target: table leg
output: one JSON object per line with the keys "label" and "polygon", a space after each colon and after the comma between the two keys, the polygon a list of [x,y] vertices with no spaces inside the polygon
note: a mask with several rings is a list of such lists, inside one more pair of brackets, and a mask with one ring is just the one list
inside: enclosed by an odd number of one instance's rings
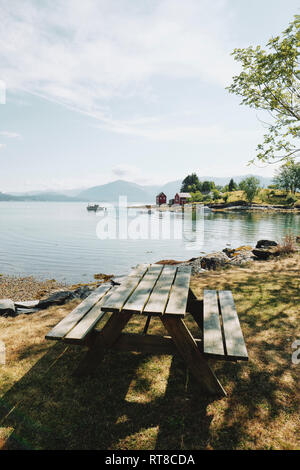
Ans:
{"label": "table leg", "polygon": [[117,339],[124,328],[129,321],[133,313],[114,312],[111,316],[100,332],[91,343],[88,351],[73,375],[79,376],[88,375],[93,373],[97,366],[104,356],[105,349],[110,348]]}
{"label": "table leg", "polygon": [[161,320],[166,329],[171,336],[176,346],[187,365],[190,369],[193,375],[200,385],[206,389],[209,393],[219,395],[226,396],[227,394],[207,362],[203,355],[199,350],[197,345],[191,333],[180,317],[168,315],[161,315]]}

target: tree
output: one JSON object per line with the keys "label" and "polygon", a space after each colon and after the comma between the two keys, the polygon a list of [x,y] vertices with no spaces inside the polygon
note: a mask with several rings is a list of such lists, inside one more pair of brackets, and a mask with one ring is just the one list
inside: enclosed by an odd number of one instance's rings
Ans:
{"label": "tree", "polygon": [[293,163],[289,165],[286,164],[281,166],[274,178],[274,182],[277,187],[284,190],[292,192],[294,194],[300,187],[300,164]]}
{"label": "tree", "polygon": [[240,187],[242,187],[248,202],[251,203],[258,192],[260,183],[258,179],[254,177],[249,177],[245,179],[240,183]]}
{"label": "tree", "polygon": [[214,187],[214,183],[209,181],[204,181],[201,185],[201,192],[205,193],[209,193],[212,189]]}
{"label": "tree", "polygon": [[253,108],[267,111],[272,119],[272,123],[265,123],[269,130],[264,136],[263,142],[257,146],[257,154],[256,158],[264,162],[281,161],[279,160],[293,161],[300,151],[293,142],[300,136],[300,75],[299,66],[300,16],[295,14],[295,19],[283,33],[282,37],[277,36],[269,40],[267,44],[268,51],[263,50],[260,46],[243,49],[237,48],[233,52],[234,59],[242,65],[242,72],[238,75],[233,77],[233,83],[226,89],[231,93],[238,95],[243,98],[241,103]]}
{"label": "tree", "polygon": [[213,200],[218,200],[220,197],[220,192],[215,188],[212,190],[213,194]]}
{"label": "tree", "polygon": [[203,196],[201,192],[199,191],[197,191],[191,194],[191,202],[202,202],[203,200]]}
{"label": "tree", "polygon": [[234,178],[231,178],[229,183],[228,185],[228,189],[230,192],[233,191],[237,190],[237,186],[233,179]]}
{"label": "tree", "polygon": [[187,176],[182,182],[181,188],[181,192],[190,192],[190,191],[194,192],[198,190],[200,190],[200,186],[201,184],[196,173],[192,173],[192,174]]}

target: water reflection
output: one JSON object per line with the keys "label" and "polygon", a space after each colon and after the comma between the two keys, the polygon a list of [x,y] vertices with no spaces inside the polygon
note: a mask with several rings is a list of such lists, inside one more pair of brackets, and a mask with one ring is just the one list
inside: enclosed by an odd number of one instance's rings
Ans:
{"label": "water reflection", "polygon": [[[243,245],[254,245],[258,239],[271,239],[279,241],[288,233],[300,234],[300,215],[292,213],[238,212],[207,212],[196,215],[192,210],[186,219],[182,212],[155,212],[149,213],[140,209],[130,210],[126,225],[125,216],[127,210],[114,215],[109,215],[109,211],[104,212],[116,226],[116,235],[114,239],[98,239],[96,231],[97,223],[105,216],[87,212],[83,203],[17,203],[1,202],[0,207],[0,259],[1,273],[32,275],[48,277],[75,282],[93,280],[93,273],[126,273],[131,266],[145,262],[152,263],[162,259],[171,259],[184,260],[198,256],[203,252],[207,253],[220,250],[229,245],[236,247]],[[126,236],[120,238],[118,230],[120,226],[124,228]],[[131,221],[133,238],[128,237],[127,229]]]}

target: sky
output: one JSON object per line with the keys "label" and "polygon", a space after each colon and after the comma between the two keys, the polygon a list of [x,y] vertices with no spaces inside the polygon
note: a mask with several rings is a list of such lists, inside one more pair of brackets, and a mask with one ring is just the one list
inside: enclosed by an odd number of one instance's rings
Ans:
{"label": "sky", "polygon": [[142,184],[161,184],[182,178],[194,171],[200,176],[231,176],[251,173],[263,176],[273,176],[276,166],[255,167],[246,165],[255,155],[255,150],[265,131],[258,111],[240,105],[240,100],[225,89],[240,70],[231,53],[235,47],[264,46],[271,37],[280,34],[300,11],[299,2],[294,0],[97,0],[0,0],[0,192],[83,188],[122,179]]}

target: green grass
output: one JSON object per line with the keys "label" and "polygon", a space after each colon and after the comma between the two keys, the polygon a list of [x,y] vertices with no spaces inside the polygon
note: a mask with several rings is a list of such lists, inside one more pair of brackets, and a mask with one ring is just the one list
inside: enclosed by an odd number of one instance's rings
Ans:
{"label": "green grass", "polygon": [[[7,345],[7,364],[0,367],[0,446],[4,449],[146,449],[150,450],[209,449],[299,449],[299,367],[291,362],[291,343],[299,337],[299,277],[300,255],[268,262],[256,262],[245,268],[233,268],[225,271],[209,272],[192,279],[192,290],[201,300],[204,288],[232,289],[249,353],[249,363],[219,363],[215,365],[216,374],[228,393],[228,398],[215,399],[203,394],[179,357],[161,356],[133,353],[107,352],[94,377],[79,379],[71,375],[85,352],[82,348],[45,341],[44,334],[76,305],[76,300],[64,307],[51,308],[38,314],[10,319],[0,318],[0,337]],[[146,319],[136,316],[126,330],[142,331]],[[149,333],[163,332],[160,320],[151,321]],[[195,335],[199,336],[198,328],[189,315],[186,320]]]}
{"label": "green grass", "polygon": [[[281,205],[285,206],[290,207],[286,199],[287,195],[286,191],[266,189],[261,189],[255,197],[253,201],[254,204],[271,205]],[[247,202],[245,195],[243,191],[238,190],[238,191],[227,192],[228,196],[227,203],[232,202],[239,201],[243,201]],[[296,208],[300,206],[300,193],[296,193],[295,196],[297,198],[297,202],[295,204]],[[224,200],[220,198],[216,201],[209,201],[211,202],[220,203],[224,203]]]}

